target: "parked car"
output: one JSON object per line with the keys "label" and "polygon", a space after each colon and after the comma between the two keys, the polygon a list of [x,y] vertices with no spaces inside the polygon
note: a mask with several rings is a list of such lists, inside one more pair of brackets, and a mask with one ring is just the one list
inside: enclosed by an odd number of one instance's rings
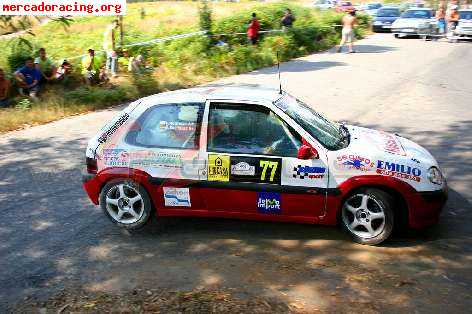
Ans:
{"label": "parked car", "polygon": [[336,1],[334,0],[318,0],[313,3],[314,8],[315,8],[322,10],[326,10],[334,8],[336,4]]}
{"label": "parked car", "polygon": [[377,12],[377,16],[373,19],[372,26],[374,32],[390,32],[392,25],[392,23],[396,21],[400,16],[400,10],[396,7],[381,7]]}
{"label": "parked car", "polygon": [[364,10],[363,11],[367,14],[373,17],[374,17],[377,15],[378,9],[379,9],[383,6],[382,5],[381,3],[369,3],[364,6]]}
{"label": "parked car", "polygon": [[416,36],[427,33],[431,33],[430,28],[435,24],[433,16],[433,11],[428,8],[417,8],[413,9],[409,9],[402,13],[401,16],[392,23],[391,32],[394,33],[395,37],[408,36],[416,35]]}
{"label": "parked car", "polygon": [[347,1],[338,1],[335,7],[335,11],[338,12],[350,12],[355,10],[355,9],[351,2]]}
{"label": "parked car", "polygon": [[367,244],[377,244],[387,239],[394,228],[404,222],[412,228],[420,228],[436,223],[446,199],[447,187],[438,163],[426,149],[401,136],[366,128],[332,122],[307,105],[288,94],[267,88],[240,86],[225,87],[211,86],[164,93],[144,98],[131,104],[103,127],[101,131],[89,141],[86,153],[87,172],[83,176],[84,188],[94,204],[100,205],[106,215],[116,224],[127,229],[136,229],[145,225],[151,217],[182,216],[215,217],[331,225],[341,224],[356,242]]}
{"label": "parked car", "polygon": [[468,40],[472,39],[472,9],[463,9],[458,11],[460,16],[459,22],[457,26],[453,31],[453,35],[456,40]]}

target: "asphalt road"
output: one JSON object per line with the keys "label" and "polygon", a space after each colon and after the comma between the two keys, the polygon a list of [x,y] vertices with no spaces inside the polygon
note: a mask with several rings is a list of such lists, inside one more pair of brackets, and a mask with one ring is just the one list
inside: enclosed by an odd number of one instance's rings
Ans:
{"label": "asphalt road", "polygon": [[[415,39],[394,39],[389,35],[375,35],[358,43],[358,54],[317,54],[282,64],[284,88],[332,119],[400,133],[428,148],[444,168],[450,187],[450,197],[439,225],[421,232],[398,234],[382,246],[370,247],[355,244],[338,229],[319,226],[209,219],[169,219],[135,234],[126,233],[111,224],[98,208],[91,204],[81,187],[80,175],[86,142],[117,110],[113,109],[74,117],[0,136],[0,313],[28,296],[46,298],[63,289],[94,291],[123,291],[147,287],[186,290],[198,288],[234,288],[241,296],[266,295],[293,303],[307,311],[383,312],[458,313],[470,311],[472,284],[472,118],[470,106],[472,102],[472,45],[465,43],[425,42]],[[269,68],[245,75],[231,77],[220,82],[262,83],[277,86],[275,68]]]}

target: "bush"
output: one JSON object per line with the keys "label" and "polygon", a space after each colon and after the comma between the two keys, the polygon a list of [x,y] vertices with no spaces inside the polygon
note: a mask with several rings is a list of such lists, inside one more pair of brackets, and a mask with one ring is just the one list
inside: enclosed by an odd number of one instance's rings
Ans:
{"label": "bush", "polygon": [[93,104],[93,106],[97,108],[116,104],[128,99],[126,91],[122,88],[114,88],[108,89],[101,87],[81,87],[76,90],[64,93],[64,98],[68,101],[79,104]]}

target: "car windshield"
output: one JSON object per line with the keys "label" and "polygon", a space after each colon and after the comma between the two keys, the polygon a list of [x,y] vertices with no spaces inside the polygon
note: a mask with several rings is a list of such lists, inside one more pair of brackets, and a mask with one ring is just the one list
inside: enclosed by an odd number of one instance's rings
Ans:
{"label": "car windshield", "polygon": [[431,11],[429,10],[408,10],[401,15],[402,18],[413,18],[426,19],[431,18]]}
{"label": "car windshield", "polygon": [[346,147],[349,143],[348,138],[343,134],[344,132],[339,124],[330,121],[304,103],[293,97],[287,94],[286,95],[274,103],[277,107],[283,111],[308,132],[313,137],[321,143],[322,145],[331,150],[338,150]]}
{"label": "car windshield", "polygon": [[460,19],[465,20],[472,20],[472,11],[464,11],[460,12]]}
{"label": "car windshield", "polygon": [[377,13],[377,17],[397,17],[400,15],[400,11],[397,9],[379,9]]}
{"label": "car windshield", "polygon": [[379,4],[368,4],[367,9],[369,10],[378,9],[383,5]]}

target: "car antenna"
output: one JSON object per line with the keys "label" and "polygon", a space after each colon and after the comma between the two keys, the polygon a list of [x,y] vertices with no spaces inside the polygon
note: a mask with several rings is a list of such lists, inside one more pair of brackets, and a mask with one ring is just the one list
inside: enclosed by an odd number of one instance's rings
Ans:
{"label": "car antenna", "polygon": [[277,68],[278,72],[279,88],[279,94],[281,95],[283,94],[281,78],[280,65],[279,54],[278,50],[276,55],[277,57]]}

